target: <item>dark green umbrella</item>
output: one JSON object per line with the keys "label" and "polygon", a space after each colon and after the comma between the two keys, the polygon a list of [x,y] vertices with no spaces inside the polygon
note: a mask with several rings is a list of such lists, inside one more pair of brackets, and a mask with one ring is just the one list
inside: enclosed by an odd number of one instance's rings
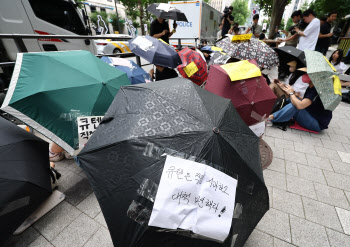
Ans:
{"label": "dark green umbrella", "polygon": [[44,135],[67,151],[72,154],[77,147],[78,141],[76,118],[80,116],[104,115],[110,104],[122,85],[130,85],[130,82],[126,74],[114,68],[97,58],[88,51],[67,51],[63,52],[18,53],[14,71],[7,95],[1,109],[19,119],[36,130]]}

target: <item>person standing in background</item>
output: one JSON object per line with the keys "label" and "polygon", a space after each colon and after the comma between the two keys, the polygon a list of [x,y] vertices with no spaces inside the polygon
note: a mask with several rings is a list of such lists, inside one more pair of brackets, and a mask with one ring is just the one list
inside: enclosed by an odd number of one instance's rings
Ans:
{"label": "person standing in background", "polygon": [[262,26],[258,25],[259,18],[259,14],[257,14],[253,16],[253,22],[252,26],[247,29],[246,34],[250,32],[250,30],[253,35],[252,34],[252,38],[259,38],[260,35],[262,31]]}
{"label": "person standing in background", "polygon": [[155,18],[157,19],[153,20],[150,26],[150,36],[151,36],[158,39],[160,38],[161,39],[165,42],[169,44],[169,39],[176,31],[177,24],[178,23],[174,22],[174,29],[170,33],[169,25],[167,21],[164,20],[166,19],[160,18]]}
{"label": "person standing in background", "polygon": [[221,38],[222,36],[221,37],[222,31],[222,23],[219,24],[219,29],[220,29],[217,34],[217,40]]}
{"label": "person standing in background", "polygon": [[231,5],[228,9],[228,13],[227,11],[226,13],[227,7],[225,9],[222,18],[222,32],[221,36],[223,37],[227,34],[234,22],[234,17],[232,15],[233,8]]}
{"label": "person standing in background", "polygon": [[333,33],[331,33],[331,23],[332,23],[336,20],[337,16],[337,12],[333,11],[328,14],[326,22],[324,22],[321,26],[319,35],[315,50],[320,52],[324,55],[326,55],[327,52],[330,45],[331,39],[331,38],[333,35]]}
{"label": "person standing in background", "polygon": [[294,28],[300,23],[302,14],[300,10],[296,11],[294,11],[291,16],[291,17],[293,21],[294,25],[289,28],[288,32],[285,31],[286,36],[287,35],[286,39],[279,39],[280,41],[285,42],[285,46],[290,46],[297,47],[299,36],[295,30],[294,32]]}
{"label": "person standing in background", "polygon": [[316,45],[320,31],[320,21],[316,16],[315,12],[311,9],[307,9],[309,10],[304,11],[302,17],[303,15],[303,19],[308,25],[303,32],[301,31],[299,27],[295,27],[294,29],[298,34],[300,36],[298,49],[299,49],[303,51],[307,49],[310,50],[315,50]]}

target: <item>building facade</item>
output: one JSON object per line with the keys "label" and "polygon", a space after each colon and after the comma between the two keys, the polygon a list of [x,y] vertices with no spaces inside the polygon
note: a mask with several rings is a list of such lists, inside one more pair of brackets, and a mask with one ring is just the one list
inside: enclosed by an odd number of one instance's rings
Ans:
{"label": "building facade", "polygon": [[[126,16],[125,7],[120,1],[114,0],[88,0],[84,2],[84,3],[87,14],[89,15],[94,12],[98,11],[101,12],[105,12],[109,15],[112,14],[116,14],[116,6],[118,13],[119,19],[124,20]],[[109,33],[113,34],[115,31],[111,23],[106,24],[109,30],[108,33]],[[123,24],[120,23],[121,32],[119,33],[127,33],[127,31]],[[96,34],[94,27],[92,30],[93,34]]]}

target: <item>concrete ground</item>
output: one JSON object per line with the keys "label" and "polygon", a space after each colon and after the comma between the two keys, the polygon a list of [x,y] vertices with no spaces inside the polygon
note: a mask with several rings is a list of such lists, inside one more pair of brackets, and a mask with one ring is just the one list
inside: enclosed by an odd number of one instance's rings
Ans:
{"label": "concrete ground", "polygon": [[[328,128],[318,135],[291,129],[284,131],[274,127],[268,127],[263,138],[272,148],[274,155],[273,163],[263,172],[270,198],[270,209],[257,226],[246,243],[245,247],[329,246],[336,247],[350,247],[350,105],[342,102],[333,113],[333,118]],[[44,247],[48,246],[63,247],[76,247],[113,246],[104,218],[96,198],[84,173],[73,160],[64,160],[56,164],[57,169],[62,175],[59,188],[67,197],[64,201],[20,235],[12,236],[5,246]]]}

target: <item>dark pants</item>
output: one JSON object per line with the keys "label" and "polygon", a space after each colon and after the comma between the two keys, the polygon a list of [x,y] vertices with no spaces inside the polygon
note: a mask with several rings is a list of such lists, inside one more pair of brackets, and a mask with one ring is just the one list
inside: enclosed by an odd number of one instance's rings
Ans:
{"label": "dark pants", "polygon": [[327,55],[326,54],[328,50],[328,45],[327,47],[321,46],[316,46],[315,51],[317,51],[323,54],[323,55]]}

